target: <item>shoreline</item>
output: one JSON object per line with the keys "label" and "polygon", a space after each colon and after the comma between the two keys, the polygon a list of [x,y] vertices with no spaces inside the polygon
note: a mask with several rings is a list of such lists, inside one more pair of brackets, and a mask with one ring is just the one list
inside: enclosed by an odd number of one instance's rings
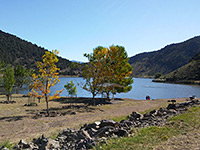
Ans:
{"label": "shoreline", "polygon": [[77,77],[77,78],[82,76],[76,75],[60,75],[58,76],[62,78],[65,77],[73,77],[71,78]]}
{"label": "shoreline", "polygon": [[200,85],[200,80],[182,80],[172,81],[168,81],[165,79],[153,79],[152,82],[165,83],[179,84],[183,84],[196,85]]}

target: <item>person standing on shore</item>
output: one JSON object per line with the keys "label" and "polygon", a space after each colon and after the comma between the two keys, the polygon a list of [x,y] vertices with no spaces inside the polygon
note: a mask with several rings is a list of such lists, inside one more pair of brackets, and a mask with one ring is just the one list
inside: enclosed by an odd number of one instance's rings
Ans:
{"label": "person standing on shore", "polygon": [[146,100],[150,100],[150,96],[146,96]]}

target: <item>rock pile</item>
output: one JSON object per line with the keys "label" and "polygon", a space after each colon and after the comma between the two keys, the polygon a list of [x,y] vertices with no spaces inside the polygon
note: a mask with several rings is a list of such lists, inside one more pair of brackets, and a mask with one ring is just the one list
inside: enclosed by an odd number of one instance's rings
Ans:
{"label": "rock pile", "polygon": [[1,104],[12,104],[16,103],[16,101],[0,101]]}
{"label": "rock pile", "polygon": [[28,104],[24,104],[24,106],[38,106],[38,104],[36,103],[32,103]]}
{"label": "rock pile", "polygon": [[169,104],[166,108],[161,108],[157,110],[153,110],[143,115],[137,112],[133,112],[126,118],[128,119],[123,120],[119,123],[112,120],[101,120],[101,121],[83,125],[79,130],[75,130],[67,129],[61,132],[55,140],[52,140],[43,136],[37,139],[34,139],[33,142],[27,143],[23,139],[12,149],[18,150],[22,149],[33,150],[46,150],[44,149],[55,150],[67,149],[74,150],[84,150],[89,149],[96,145],[99,142],[106,142],[106,139],[113,137],[118,137],[129,136],[132,132],[131,128],[133,127],[137,128],[141,128],[149,126],[160,126],[164,125],[169,117],[182,113],[192,106],[200,104],[200,100],[192,100],[194,101],[189,101],[182,103],[177,104],[173,102],[173,103]]}
{"label": "rock pile", "polygon": [[42,117],[50,117],[63,116],[67,114],[67,112],[63,112],[51,111],[49,112],[49,116],[46,111],[42,111],[37,113],[36,113],[34,117],[32,118],[36,119]]}

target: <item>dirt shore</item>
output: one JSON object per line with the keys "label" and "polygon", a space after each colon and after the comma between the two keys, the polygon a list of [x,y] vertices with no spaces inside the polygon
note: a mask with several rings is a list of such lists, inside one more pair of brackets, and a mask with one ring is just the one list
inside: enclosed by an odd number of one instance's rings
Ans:
{"label": "dirt shore", "polygon": [[[67,114],[63,116],[49,117],[45,117],[33,118],[37,113],[43,111],[47,107],[43,99],[39,104],[36,100],[34,101],[38,103],[38,106],[23,106],[27,103],[28,99],[27,97],[22,97],[22,95],[13,95],[12,101],[13,100],[17,102],[13,104],[0,104],[0,143],[8,140],[12,143],[18,142],[21,139],[31,140],[44,134],[53,138],[62,130],[68,128],[79,128],[81,125],[103,119],[112,119],[118,117],[122,117],[127,115],[134,111],[143,112],[148,110],[166,106],[168,99],[144,100],[122,99],[114,100],[113,104],[109,104],[96,106],[90,106],[85,104],[83,97],[80,102],[78,98],[73,102],[68,98],[64,98],[60,101],[49,101],[49,108],[53,111],[61,112],[65,112]],[[0,97],[0,101],[6,100],[6,97],[1,95]],[[187,100],[184,98],[179,98],[181,99],[176,99],[178,102]],[[68,106],[73,105],[73,108]]]}

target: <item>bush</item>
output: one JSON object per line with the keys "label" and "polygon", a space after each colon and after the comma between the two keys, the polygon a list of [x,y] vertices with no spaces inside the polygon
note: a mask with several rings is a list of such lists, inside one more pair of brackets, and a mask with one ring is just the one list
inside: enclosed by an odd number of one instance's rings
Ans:
{"label": "bush", "polygon": [[162,74],[158,72],[158,73],[155,74],[154,78],[157,79],[161,77],[162,75]]}

